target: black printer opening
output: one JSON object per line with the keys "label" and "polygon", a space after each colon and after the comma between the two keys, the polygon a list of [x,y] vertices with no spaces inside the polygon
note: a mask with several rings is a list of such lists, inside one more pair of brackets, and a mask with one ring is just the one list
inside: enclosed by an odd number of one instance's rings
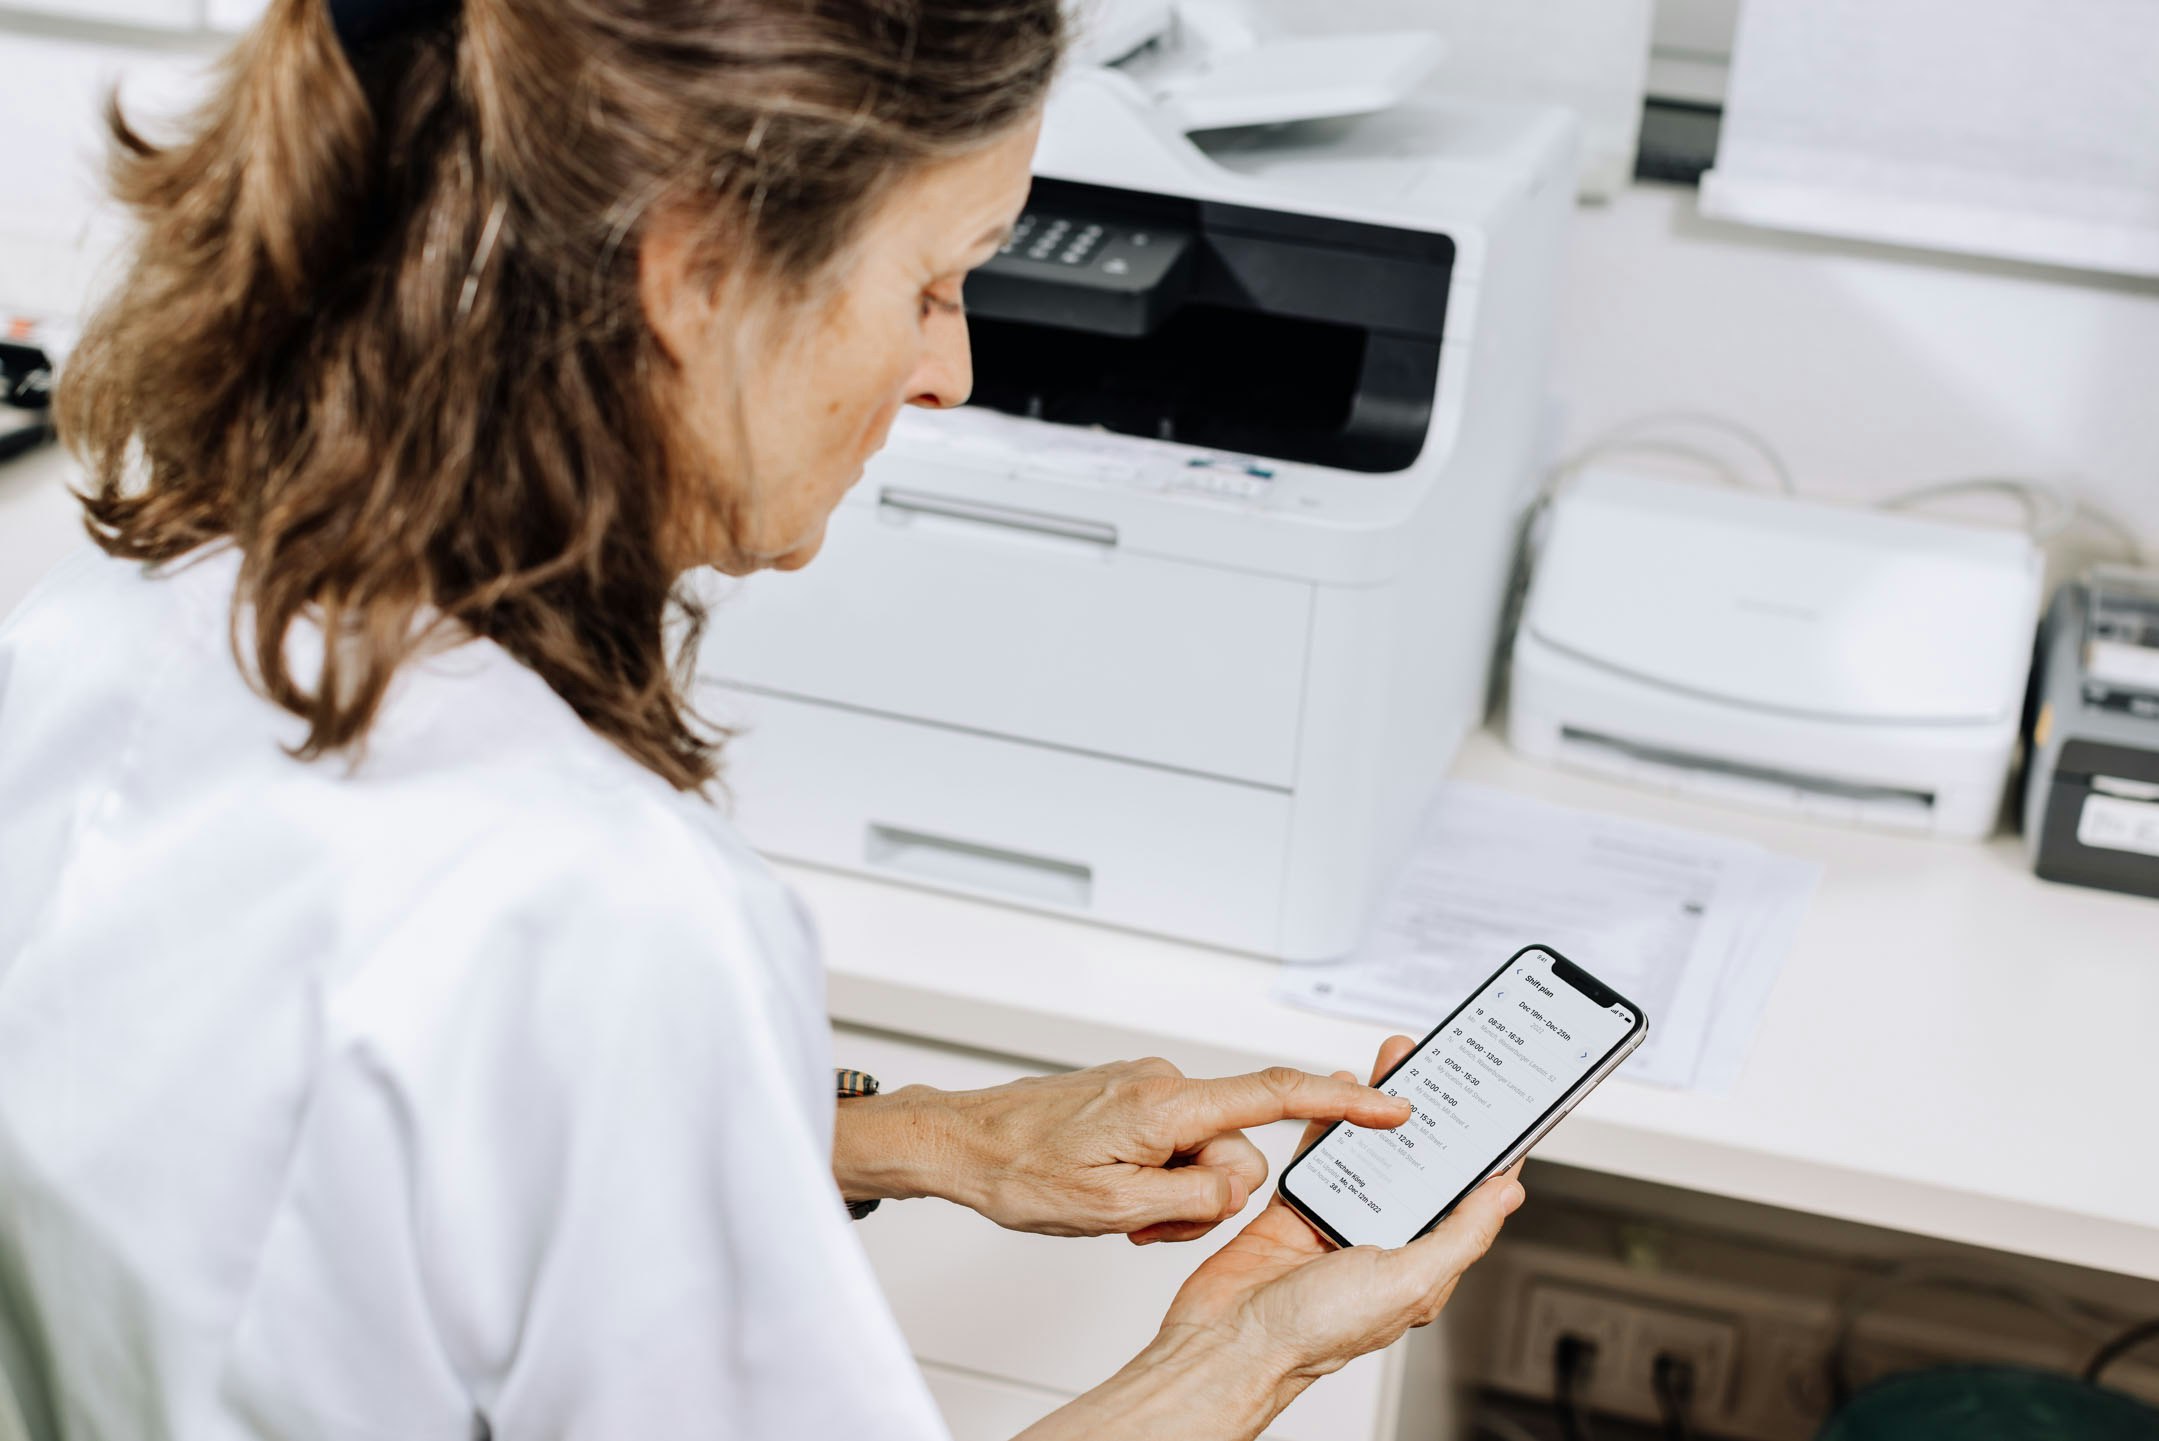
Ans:
{"label": "black printer opening", "polygon": [[1033,419],[1355,471],[1394,472],[1415,463],[1432,421],[1454,248],[1443,235],[1038,178],[1012,247],[969,279],[967,293],[976,385],[972,403]]}
{"label": "black printer opening", "polygon": [[[1287,459],[1339,463],[1360,387],[1367,336],[1353,327],[1192,305],[1175,312],[1153,336],[1133,338],[1064,331],[976,316],[971,322],[978,404],[1030,418]],[[1393,466],[1377,453],[1371,469],[1399,469],[1415,458],[1414,444]]]}

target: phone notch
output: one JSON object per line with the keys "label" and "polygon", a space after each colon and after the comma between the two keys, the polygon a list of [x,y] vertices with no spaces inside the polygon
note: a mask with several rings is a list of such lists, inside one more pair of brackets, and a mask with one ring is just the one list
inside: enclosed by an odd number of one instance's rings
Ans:
{"label": "phone notch", "polygon": [[1578,966],[1553,952],[1541,951],[1550,961],[1553,975],[1600,1007],[1618,1010],[1616,993]]}

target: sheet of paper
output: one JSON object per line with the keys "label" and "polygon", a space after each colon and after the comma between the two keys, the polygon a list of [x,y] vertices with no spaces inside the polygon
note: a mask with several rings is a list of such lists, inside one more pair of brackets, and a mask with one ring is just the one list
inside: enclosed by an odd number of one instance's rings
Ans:
{"label": "sheet of paper", "polygon": [[1387,1022],[1421,1035],[1522,945],[1541,943],[1576,961],[1640,1006],[1652,1018],[1649,1038],[1621,1070],[1631,1079],[1675,1087],[1727,1088],[1735,1082],[1819,868],[1723,838],[1561,807],[1468,783],[1450,782],[1441,789],[1416,846],[1397,873],[1361,952],[1335,965],[1285,967],[1277,986],[1281,998],[1321,1010]]}
{"label": "sheet of paper", "polygon": [[1711,1006],[1712,1019],[1693,1083],[1695,1089],[1713,1093],[1727,1092],[1737,1084],[1775,984],[1821,874],[1818,864],[1757,850],[1755,893],[1742,903],[1747,920]]}
{"label": "sheet of paper", "polygon": [[2139,275],[2159,274],[2159,37],[2159,7],[2148,0],[1751,0],[1741,9],[1715,168],[1701,180],[1703,213],[1744,223]]}

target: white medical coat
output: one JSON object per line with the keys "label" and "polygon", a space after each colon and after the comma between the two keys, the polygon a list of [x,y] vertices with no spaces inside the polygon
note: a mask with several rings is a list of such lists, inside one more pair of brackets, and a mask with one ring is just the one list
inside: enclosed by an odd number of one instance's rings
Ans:
{"label": "white medical coat", "polygon": [[210,551],[158,579],[88,549],[62,566],[0,629],[0,1334],[29,1357],[69,1438],[519,1441],[523,1438],[921,1438],[945,1434],[846,1217],[829,1170],[834,1107],[821,974],[806,921],[778,880],[707,803],[679,795],[589,730],[539,678],[492,644],[474,641],[413,666],[395,684],[361,765],[290,758],[302,727],[244,685],[227,638],[237,556]]}

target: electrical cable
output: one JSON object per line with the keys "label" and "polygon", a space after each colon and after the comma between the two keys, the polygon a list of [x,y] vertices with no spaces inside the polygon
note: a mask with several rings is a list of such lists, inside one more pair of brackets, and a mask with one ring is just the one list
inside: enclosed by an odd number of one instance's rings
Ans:
{"label": "electrical cable", "polygon": [[2049,483],[2013,476],[1980,476],[1930,483],[1893,495],[1878,502],[1878,508],[1891,511],[1908,510],[1942,498],[1975,494],[2003,495],[2017,502],[2023,511],[2027,533],[2042,546],[2083,522],[2105,533],[2122,547],[2124,559],[2133,564],[2142,563],[2142,548],[2135,534],[2119,520]]}
{"label": "electrical cable", "polygon": [[2082,1371],[2082,1380],[2092,1384],[2099,1384],[2103,1374],[2113,1363],[2142,1344],[2159,1337],[2159,1316],[2135,1324],[2107,1341],[2095,1352]]}
{"label": "electrical cable", "polygon": [[1648,413],[1616,424],[1579,451],[1555,473],[1555,480],[1562,480],[1602,455],[1624,450],[1647,450],[1681,454],[1707,463],[1731,484],[1746,485],[1746,480],[1712,453],[1657,437],[1657,431],[1672,429],[1703,430],[1735,439],[1763,461],[1783,495],[1799,494],[1791,469],[1777,448],[1756,430],[1740,422],[1709,412],[1677,410]]}
{"label": "electrical cable", "polygon": [[1735,438],[1764,461],[1784,495],[1797,494],[1792,472],[1778,450],[1761,433],[1741,423],[1707,412],[1679,410],[1645,413],[1617,423],[1567,457],[1554,463],[1544,476],[1518,527],[1511,572],[1503,595],[1495,648],[1488,671],[1487,701],[1493,708],[1502,704],[1511,670],[1512,647],[1552,502],[1567,481],[1594,462],[1614,453],[1634,451],[1677,456],[1700,463],[1725,483],[1747,489],[1750,481],[1716,452],[1682,441],[1660,438],[1655,432],[1666,427],[1703,429]]}
{"label": "electrical cable", "polygon": [[1572,1334],[1563,1334],[1553,1348],[1554,1398],[1565,1441],[1590,1441],[1590,1433],[1576,1393],[1577,1386],[1587,1381],[1594,1368],[1597,1347],[1594,1343]]}
{"label": "electrical cable", "polygon": [[1692,1422],[1692,1408],[1694,1397],[1694,1367],[1684,1359],[1661,1351],[1654,1359],[1651,1380],[1667,1441],[1694,1441],[1695,1434]]}
{"label": "electrical cable", "polygon": [[[1617,423],[1549,468],[1526,510],[1518,532],[1488,673],[1487,696],[1495,709],[1504,703],[1511,670],[1512,651],[1553,501],[1573,477],[1604,457],[1627,452],[1658,454],[1697,462],[1725,484],[1748,488],[1751,480],[1723,456],[1701,445],[1659,434],[1664,430],[1704,431],[1736,440],[1761,461],[1782,494],[1795,497],[1800,493],[1792,470],[1777,447],[1753,427],[1709,411],[1676,410],[1645,413]],[[1915,487],[1877,502],[1877,509],[1900,512],[1956,495],[1989,494],[2005,496],[2020,505],[2026,531],[2041,548],[2081,524],[2105,533],[2119,546],[2122,560],[2142,566],[2145,554],[2136,534],[2118,519],[2050,484],[2019,477],[1990,475],[1953,479]]]}
{"label": "electrical cable", "polygon": [[2110,535],[2122,544],[2124,551],[2123,559],[2130,565],[2140,566],[2145,564],[2145,554],[2139,537],[2126,525],[2117,518],[2086,503],[2072,498],[2071,503],[2077,518]]}
{"label": "electrical cable", "polygon": [[[1556,494],[1565,481],[1598,459],[1619,452],[1643,452],[1673,456],[1701,463],[1725,483],[1747,487],[1749,480],[1712,450],[1657,434],[1665,430],[1702,430],[1736,440],[1763,462],[1783,495],[1799,495],[1794,473],[1780,451],[1762,433],[1741,422],[1711,412],[1678,410],[1648,413],[1617,423],[1554,468],[1539,491],[1539,506]],[[2081,523],[2105,533],[2123,549],[2123,558],[2132,564],[2143,564],[2143,550],[2137,535],[2118,519],[2048,483],[2018,476],[1984,475],[1926,484],[1878,501],[1877,508],[1901,511],[1960,494],[1999,494],[2015,500],[2023,511],[2027,531],[2042,545]]]}
{"label": "electrical cable", "polygon": [[1854,1290],[1841,1304],[1829,1355],[1828,1372],[1834,1406],[1840,1407],[1852,1397],[1851,1349],[1858,1320],[1891,1293],[1907,1289],[1937,1289],[1982,1296],[2022,1306],[2049,1318],[2082,1341],[2099,1326],[2118,1326],[2118,1318],[2096,1308],[2033,1285],[2008,1273],[1988,1274],[1966,1262],[1952,1267],[1922,1259],[1899,1264],[1885,1274]]}
{"label": "electrical cable", "polygon": [[[1764,463],[1783,495],[1799,495],[1794,474],[1779,450],[1760,432],[1736,420],[1709,412],[1677,410],[1644,414],[1616,424],[1555,468],[1540,491],[1540,501],[1550,498],[1567,479],[1604,455],[1630,451],[1676,456],[1701,463],[1725,483],[1746,486],[1748,480],[1713,451],[1656,434],[1668,429],[1707,431],[1737,440]],[[2122,548],[2123,558],[2133,565],[2143,563],[2142,545],[2135,533],[2118,519],[2048,483],[2023,477],[1990,475],[1954,479],[1916,487],[1878,502],[1878,509],[1907,510],[1935,500],[1961,494],[1999,494],[2015,500],[2023,511],[2027,531],[2042,545],[2081,523],[2105,533]]]}
{"label": "electrical cable", "polygon": [[[2051,487],[2010,477],[1989,477],[1950,480],[1919,486],[1879,500],[1878,508],[1892,511],[1916,508],[1936,499],[1963,494],[2000,494],[2016,501],[2024,513],[2026,530],[2036,538],[2057,533],[2068,523],[2068,517],[2063,514],[2063,497]],[[2041,501],[2052,509],[2051,516],[2041,517]]]}

